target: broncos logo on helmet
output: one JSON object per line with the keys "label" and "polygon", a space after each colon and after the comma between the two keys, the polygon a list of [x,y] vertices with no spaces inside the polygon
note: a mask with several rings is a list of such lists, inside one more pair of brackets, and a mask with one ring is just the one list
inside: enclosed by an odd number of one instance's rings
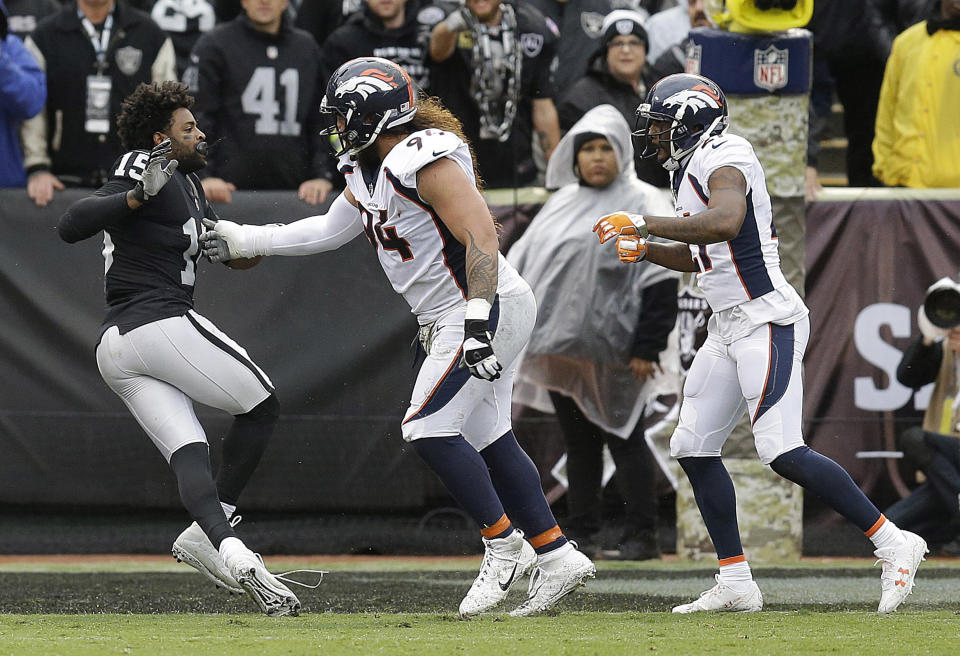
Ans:
{"label": "broncos logo on helmet", "polygon": [[331,146],[336,157],[347,153],[354,155],[370,145],[382,131],[407,122],[412,119],[416,111],[417,92],[407,72],[399,65],[389,60],[375,57],[363,57],[346,62],[335,71],[329,81],[319,110],[330,118],[332,124],[321,133],[332,137]]}
{"label": "broncos logo on helmet", "polygon": [[683,161],[698,145],[711,136],[722,133],[728,126],[728,111],[723,93],[713,81],[701,76],[689,74],[676,74],[665,77],[652,87],[645,101],[637,109],[637,129],[632,133],[635,137],[643,139],[642,158],[658,157],[662,150],[667,156],[659,162],[664,168],[671,171],[679,169]]}
{"label": "broncos logo on helmet", "polygon": [[378,69],[368,69],[360,75],[356,77],[350,78],[338,85],[335,91],[336,96],[341,97],[350,93],[357,93],[361,95],[363,99],[367,99],[371,94],[380,91],[388,91],[397,88],[398,84],[394,80],[392,75],[388,76],[382,71]]}

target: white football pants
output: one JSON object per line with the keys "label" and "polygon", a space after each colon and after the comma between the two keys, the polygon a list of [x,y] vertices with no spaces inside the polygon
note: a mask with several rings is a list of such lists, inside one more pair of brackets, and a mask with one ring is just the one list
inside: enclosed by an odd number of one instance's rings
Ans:
{"label": "white football pants", "polygon": [[418,373],[408,409],[402,424],[402,434],[406,441],[431,437],[462,435],[479,452],[511,429],[511,407],[513,382],[517,367],[517,357],[528,341],[536,320],[536,300],[528,286],[525,291],[513,296],[498,296],[497,307],[491,314],[491,326],[494,327],[494,312],[498,311],[492,345],[494,352],[503,368],[497,381],[488,381],[472,376],[465,366],[461,367],[461,348],[464,337],[465,305],[450,312],[435,322],[428,354]]}
{"label": "white football pants", "polygon": [[727,346],[711,334],[696,354],[685,382],[678,426],[670,441],[672,457],[720,456],[723,445],[745,410],[749,412],[757,452],[762,463],[768,464],[781,454],[804,445],[801,429],[802,417],[802,360],[809,337],[809,319],[805,318],[790,325],[765,324]]}
{"label": "white football pants", "polygon": [[191,310],[187,315],[160,320],[139,327],[121,336],[115,325],[104,333],[96,351],[98,367],[105,382],[123,401],[168,462],[173,453],[186,444],[206,441],[205,434],[194,412],[193,401],[238,415],[250,411],[273,392],[272,383],[263,371],[249,358],[246,351],[205,318]]}

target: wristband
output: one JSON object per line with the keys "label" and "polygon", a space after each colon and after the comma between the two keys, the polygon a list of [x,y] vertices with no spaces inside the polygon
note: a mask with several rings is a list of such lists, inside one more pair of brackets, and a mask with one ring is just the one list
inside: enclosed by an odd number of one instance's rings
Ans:
{"label": "wristband", "polygon": [[489,317],[492,307],[490,303],[484,299],[480,298],[472,298],[467,301],[465,321],[472,321],[479,320],[489,322]]}

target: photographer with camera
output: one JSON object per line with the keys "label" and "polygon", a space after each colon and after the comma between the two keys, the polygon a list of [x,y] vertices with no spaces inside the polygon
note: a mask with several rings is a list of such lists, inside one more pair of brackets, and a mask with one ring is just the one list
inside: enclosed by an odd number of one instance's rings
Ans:
{"label": "photographer with camera", "polygon": [[[906,458],[924,474],[926,480],[909,495],[883,512],[886,516],[904,529],[916,532],[932,543],[944,544],[957,537],[960,532],[960,397],[960,284],[946,276],[930,287],[918,312],[918,322],[921,333],[908,347],[897,370],[897,380],[902,384],[915,389],[932,382],[936,382],[921,427],[910,428],[900,436],[900,445]],[[956,540],[945,548],[960,555],[960,541]]]}

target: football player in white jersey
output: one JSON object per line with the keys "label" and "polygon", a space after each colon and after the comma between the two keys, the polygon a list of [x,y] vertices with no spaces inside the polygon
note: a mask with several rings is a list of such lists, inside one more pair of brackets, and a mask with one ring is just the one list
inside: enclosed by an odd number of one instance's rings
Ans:
{"label": "football player in white jersey", "polygon": [[[638,109],[638,129],[633,135],[643,140],[643,157],[655,157],[671,174],[677,217],[651,217],[622,212],[602,217],[594,227],[602,243],[617,237],[617,253],[622,262],[650,261],[674,270],[693,272],[713,312],[708,324],[708,337],[695,356],[684,385],[679,424],[671,439],[671,451],[689,478],[699,508],[717,552],[720,570],[716,585],[693,602],[675,607],[672,612],[726,611],[749,612],[762,610],[762,598],[743,553],[738,530],[734,486],[720,458],[722,446],[745,410],[749,412],[757,453],[775,472],[809,490],[865,532],[875,545],[878,562],[882,562],[880,613],[892,613],[912,590],[915,573],[927,550],[924,540],[887,520],[838,464],[805,446],[801,432],[802,406],[802,360],[809,335],[808,309],[780,270],[776,231],[762,167],[748,141],[727,132],[728,112],[725,95],[713,81],[697,75],[675,74],[658,81]],[[675,241],[665,243],[646,242],[649,234]]]}
{"label": "football player in white jersey", "polygon": [[441,479],[454,498],[479,525],[486,549],[480,573],[460,605],[460,615],[471,616],[490,610],[504,600],[513,582],[532,571],[527,600],[510,614],[517,616],[534,615],[550,608],[596,572],[593,563],[566,540],[545,500],[536,467],[518,444],[511,428],[511,396],[517,357],[527,341],[537,316],[532,290],[500,253],[494,221],[478,188],[471,149],[463,139],[459,121],[433,98],[420,98],[404,69],[391,61],[370,57],[345,62],[331,77],[321,107],[334,123],[328,130],[348,186],[324,214],[281,226],[254,226],[218,221],[203,242],[205,253],[215,261],[259,255],[305,255],[334,249],[365,233],[394,289],[407,300],[420,325],[420,342],[425,354],[402,426],[402,435]]}

